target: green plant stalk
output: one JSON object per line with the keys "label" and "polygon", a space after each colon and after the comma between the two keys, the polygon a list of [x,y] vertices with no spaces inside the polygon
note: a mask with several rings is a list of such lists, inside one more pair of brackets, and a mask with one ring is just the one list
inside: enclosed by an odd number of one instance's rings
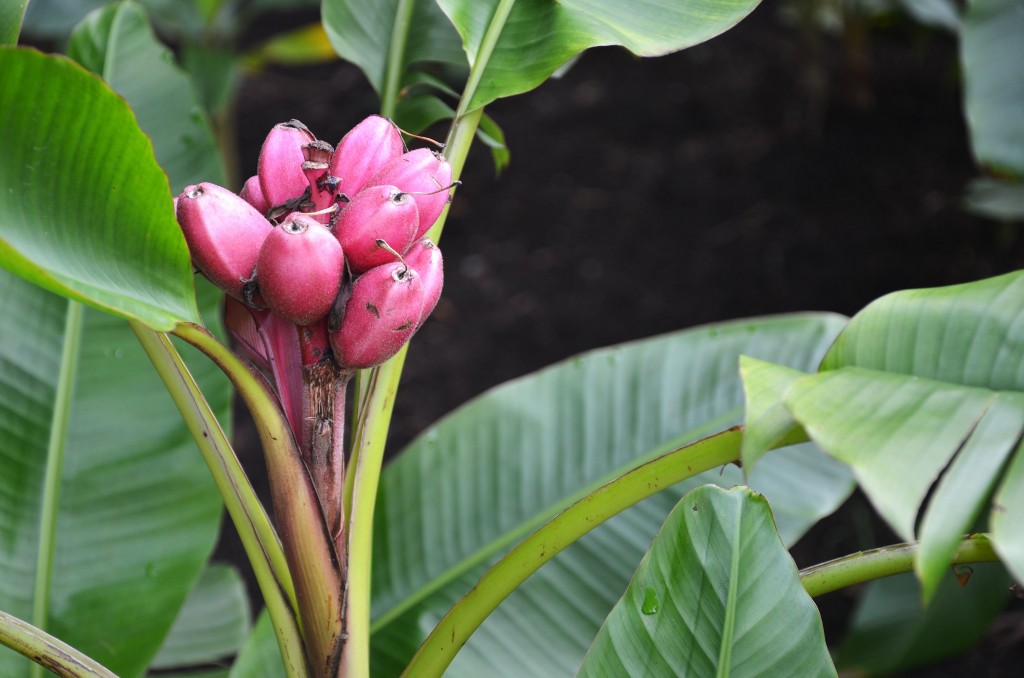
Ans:
{"label": "green plant stalk", "polygon": [[[482,79],[487,66],[504,28],[510,14],[517,0],[500,0],[496,8],[486,31],[483,36],[475,61],[471,64],[466,86],[462,94],[455,116],[456,122],[471,112],[469,105]],[[450,132],[448,141],[451,141],[452,134]]]}
{"label": "green plant stalk", "polygon": [[353,427],[353,439],[352,458],[354,462],[353,487],[350,499],[351,510],[348,531],[348,593],[346,607],[346,631],[349,638],[342,656],[342,674],[347,678],[365,678],[369,676],[370,601],[373,518],[385,445],[396,395],[399,378],[407,352],[404,346],[395,356],[369,374],[367,387],[363,392],[365,399],[360,405]]}
{"label": "green plant stalk", "polygon": [[[84,318],[83,305],[68,299],[66,310],[62,351],[47,451],[39,526],[39,538],[33,598],[32,624],[41,630],[47,627],[52,584],[57,523],[63,464],[66,449],[68,425],[75,384]],[[33,664],[31,674],[34,678],[43,676],[43,667],[38,664]]]}
{"label": "green plant stalk", "polygon": [[741,427],[735,427],[675,450],[642,465],[599,488],[572,505],[521,542],[485,573],[465,596],[448,611],[420,647],[402,675],[421,677],[442,675],[457,653],[488,615],[512,592],[540,567],[591,530],[622,511],[668,487],[693,476],[739,459],[742,434]]}
{"label": "green plant stalk", "polygon": [[412,14],[416,3],[412,0],[399,0],[396,10],[396,14],[391,36],[381,97],[381,115],[386,118],[393,119],[397,108],[398,94],[401,84],[401,77],[405,60],[405,49],[412,21]]}
{"label": "green plant stalk", "polygon": [[306,657],[313,678],[334,678],[343,642],[344,595],[338,558],[310,477],[302,461],[294,435],[270,387],[258,372],[246,365],[204,328],[190,323],[180,323],[173,333],[199,349],[214,361],[230,379],[250,411],[263,447],[274,507],[284,549],[295,586],[299,612],[298,626],[305,642]]}
{"label": "green plant stalk", "polygon": [[63,678],[118,678],[115,674],[96,661],[58,639],[27,623],[0,610],[0,644],[13,649],[34,662],[33,668],[45,669]]}
{"label": "green plant stalk", "polygon": [[[373,513],[390,419],[408,345],[386,363],[373,369],[360,371],[356,380],[353,417],[354,421],[349,466],[354,472],[347,473],[342,499],[349,545],[348,562],[348,593],[346,607],[346,631],[349,638],[344,652],[343,663],[348,678],[369,676],[370,598],[370,582],[372,547]],[[484,109],[480,108],[454,119],[446,145],[446,158],[452,166],[453,180],[459,179]],[[448,212],[447,205],[427,235],[435,241],[439,241]]]}
{"label": "green plant stalk", "polygon": [[280,540],[238,460],[227,437],[186,365],[166,334],[156,332],[136,321],[130,321],[130,326],[153,364],[192,434],[222,496],[227,511],[235,526],[259,585],[278,640],[288,678],[305,678],[302,642],[296,622],[298,611],[295,590]]}
{"label": "green plant stalk", "polygon": [[[801,582],[809,595],[815,597],[854,585],[889,576],[913,571],[915,557],[920,545],[914,543],[903,543],[850,554],[834,560],[808,567],[800,571]],[[979,562],[994,562],[1000,560],[986,534],[974,534],[962,540],[952,558],[952,565]]]}

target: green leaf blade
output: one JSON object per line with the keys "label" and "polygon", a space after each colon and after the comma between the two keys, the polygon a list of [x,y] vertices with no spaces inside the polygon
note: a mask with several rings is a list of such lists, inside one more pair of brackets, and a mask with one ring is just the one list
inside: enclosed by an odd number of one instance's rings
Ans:
{"label": "green leaf blade", "polygon": [[[192,583],[198,575],[217,537],[221,501],[170,401],[123,320],[87,308],[60,484],[52,579],[49,583],[48,631],[125,676],[139,675],[156,653]],[[63,340],[62,312],[68,302],[5,272],[0,274],[0,301],[7,312],[22,313],[27,322],[4,324],[0,330],[0,441],[0,463],[6,471],[0,478],[0,567],[7,573],[0,584],[0,607],[22,617],[30,618],[36,571],[46,441],[53,414],[51,400],[56,384],[58,347]],[[192,368],[218,412],[225,413],[230,402],[227,384],[212,365],[197,362]],[[27,675],[27,668],[20,658],[0,652],[0,675],[16,677]]]}
{"label": "green leaf blade", "polygon": [[499,0],[437,0],[440,6],[459,32],[470,64],[475,65],[480,58],[487,58],[480,83],[465,110],[473,110],[501,98],[533,89],[574,56],[590,47],[619,45],[640,56],[657,56],[686,48],[707,40],[732,27],[755,8],[760,0],[648,0],[626,3],[609,0],[564,0],[555,4],[544,0],[519,0],[513,5],[491,54],[483,54],[484,37],[499,6]]}
{"label": "green leaf blade", "polygon": [[204,571],[187,598],[159,652],[150,665],[150,669],[180,669],[219,662],[236,654],[249,634],[250,618],[249,600],[239,572],[233,567],[223,564],[211,564]]}
{"label": "green leaf blade", "polygon": [[0,46],[5,45],[16,45],[20,33],[28,0],[14,0],[9,2],[0,3]]}
{"label": "green leaf blade", "polygon": [[980,164],[1002,175],[1024,180],[1024,117],[1020,114],[1024,108],[1024,84],[1017,74],[1020,63],[1024,62],[1024,14],[1015,0],[990,0],[986,2],[967,3],[961,30],[961,60],[965,83],[965,108],[974,154]]}
{"label": "green leaf blade", "polygon": [[[1024,520],[1024,504],[1011,498],[1019,496],[1021,484],[1016,475],[1019,441],[1024,433],[1024,271],[966,284],[893,293],[873,302],[850,321],[822,363],[821,373],[796,380],[782,396],[789,411],[825,452],[851,465],[871,501],[895,531],[908,541],[922,541],[922,555],[916,564],[926,599],[931,597],[954,546],[984,508],[993,487],[999,486],[990,519],[991,526]],[[1013,572],[1024,572],[1024,550],[1016,533],[1002,528],[992,542]],[[919,528],[922,504],[934,485],[935,489]],[[1005,464],[1011,452],[1017,457]]]}
{"label": "green leaf blade", "polygon": [[0,217],[0,265],[42,287],[124,317],[135,318],[156,329],[168,330],[180,321],[198,321],[189,254],[174,217],[167,179],[154,160],[151,143],[139,130],[125,101],[71,61],[23,49],[0,48],[0,69],[5,75],[5,86],[0,92],[0,125],[5,131],[0,163],[0,193],[10,196]]}
{"label": "green leaf blade", "polygon": [[[746,353],[808,369],[816,365],[846,319],[830,315],[801,315],[736,322],[686,331],[589,353],[497,388],[455,412],[430,429],[384,471],[376,515],[374,590],[374,671],[398,672],[437,620],[509,546],[588,491],[648,459],[740,421],[743,400],[737,373],[738,355]],[[448,676],[513,675],[525,658],[502,664],[500,657],[516,657],[531,639],[549,638],[542,656],[536,659],[543,674],[574,671],[617,595],[615,585],[624,586],[658,527],[682,494],[702,482],[743,483],[742,471],[731,466],[705,474],[655,496],[608,521],[545,565],[489,617],[458,655],[448,672]],[[833,510],[853,488],[849,471],[811,448],[782,449],[757,468],[749,481],[778,501],[787,540],[795,540],[820,516]],[[815,493],[792,492],[794,483],[815,487]]]}
{"label": "green leaf blade", "polygon": [[581,667],[579,676],[713,675],[730,676],[781,675],[834,676],[816,606],[802,589],[796,568],[775,530],[767,500],[741,486],[728,491],[705,485],[687,494],[667,519],[624,594],[607,619]]}
{"label": "green leaf blade", "polygon": [[[375,90],[380,94],[384,88],[386,63],[398,14],[400,0],[324,0],[322,4],[322,20],[331,45],[342,58],[359,66]],[[410,24],[416,28],[408,33],[407,42],[401,46],[402,62],[396,65],[404,71],[413,63],[427,61],[461,65],[465,65],[465,58],[461,51],[458,36],[432,0],[408,0],[414,3]]]}
{"label": "green leaf blade", "polygon": [[141,128],[152,140],[156,158],[170,180],[172,194],[178,194],[186,185],[203,181],[224,185],[224,173],[218,158],[216,143],[199,101],[186,74],[175,66],[173,55],[156,39],[143,8],[135,2],[121,1],[110,5],[89,15],[73,32],[68,47],[68,55],[96,74],[130,103]]}

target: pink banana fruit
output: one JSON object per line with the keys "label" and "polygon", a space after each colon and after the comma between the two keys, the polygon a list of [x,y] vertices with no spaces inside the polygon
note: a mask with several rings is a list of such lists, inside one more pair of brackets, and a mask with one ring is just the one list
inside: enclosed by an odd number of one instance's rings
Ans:
{"label": "pink banana fruit", "polygon": [[341,244],[352,272],[357,275],[377,266],[394,261],[395,257],[391,251],[377,244],[381,240],[400,254],[404,253],[413,242],[419,223],[418,208],[413,197],[394,186],[382,185],[368,187],[359,192],[342,210],[334,226],[334,233]]}
{"label": "pink banana fruit", "polygon": [[183,232],[196,268],[221,289],[235,298],[245,300],[244,285],[251,279],[262,244],[273,228],[263,215],[244,200],[227,189],[210,183],[187,186],[177,199],[176,215]]}
{"label": "pink banana fruit", "polygon": [[294,120],[276,125],[267,136],[262,147],[258,163],[258,174],[261,191],[269,207],[275,207],[299,198],[304,194],[308,183],[301,164],[305,161],[302,147],[316,139],[302,123]]}
{"label": "pink banana fruit", "polygon": [[400,260],[369,269],[354,281],[340,327],[329,335],[336,362],[343,369],[361,369],[378,365],[396,354],[416,330],[423,310],[425,288],[417,272]]}
{"label": "pink banana fruit", "polygon": [[400,133],[395,125],[389,120],[372,114],[349,131],[340,141],[330,162],[328,173],[340,180],[338,190],[351,197],[355,195],[367,185],[367,180],[382,169],[386,165],[402,155],[405,149]]}
{"label": "pink banana fruit", "polygon": [[342,247],[327,228],[312,218],[301,214],[293,214],[268,234],[259,252],[256,264],[256,278],[260,294],[269,308],[283,318],[299,325],[308,325],[324,318],[330,310],[339,290],[344,268],[344,257]]}
{"label": "pink banana fruit", "polygon": [[422,237],[436,221],[448,200],[452,183],[452,169],[444,157],[426,148],[420,148],[406,153],[391,161],[367,182],[367,185],[394,185],[404,192],[411,194],[416,202],[419,213],[419,223],[415,237]]}

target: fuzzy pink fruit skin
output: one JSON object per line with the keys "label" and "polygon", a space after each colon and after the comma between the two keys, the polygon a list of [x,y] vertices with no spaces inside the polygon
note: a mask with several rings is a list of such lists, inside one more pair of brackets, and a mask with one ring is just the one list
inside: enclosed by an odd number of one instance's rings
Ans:
{"label": "fuzzy pink fruit skin", "polygon": [[377,240],[382,240],[400,254],[404,254],[413,242],[419,222],[418,209],[413,197],[400,191],[396,186],[370,186],[361,191],[342,210],[335,224],[334,231],[345,252],[350,267],[354,273],[360,274],[374,267],[395,261],[395,255],[379,246]]}
{"label": "fuzzy pink fruit skin", "polygon": [[176,216],[189,248],[194,265],[213,283],[228,294],[238,299],[243,299],[242,284],[252,276],[262,244],[273,228],[260,212],[229,190],[210,183],[187,186],[177,199]]}
{"label": "fuzzy pink fruit skin", "polygon": [[291,123],[280,123],[273,128],[264,141],[258,161],[258,174],[261,191],[269,207],[277,206],[303,195],[308,183],[302,168],[304,157],[302,147],[306,144],[314,141],[312,134],[303,127],[298,127]]}
{"label": "fuzzy pink fruit skin", "polygon": [[452,179],[452,168],[445,158],[426,148],[420,148],[401,155],[383,168],[367,182],[367,185],[393,185],[413,195],[419,211],[419,224],[415,238],[421,237],[427,232],[437,219],[448,201]]}
{"label": "fuzzy pink fruit skin", "polygon": [[415,271],[396,261],[369,270],[354,281],[343,319],[338,331],[330,334],[330,341],[337,363],[344,368],[361,369],[378,365],[396,354],[415,332],[423,307],[425,289]]}
{"label": "fuzzy pink fruit skin", "polygon": [[416,327],[420,327],[434,310],[440,297],[443,286],[443,260],[440,248],[428,238],[422,238],[413,244],[404,257],[407,264],[417,272],[424,288],[424,305]]}
{"label": "fuzzy pink fruit skin", "polygon": [[268,307],[280,316],[298,325],[308,325],[324,318],[330,310],[340,286],[344,264],[343,250],[331,232],[312,218],[299,214],[293,214],[268,234],[260,250],[256,264],[256,278],[261,295]]}
{"label": "fuzzy pink fruit skin", "polygon": [[258,211],[264,214],[268,211],[271,206],[267,201],[260,186],[258,175],[252,175],[245,183],[239,194],[240,197],[251,205]]}
{"label": "fuzzy pink fruit skin", "polygon": [[368,184],[367,180],[391,162],[402,155],[405,149],[400,133],[395,125],[389,120],[379,116],[373,115],[366,118],[347,133],[338,144],[329,166],[329,173],[340,179],[339,191],[352,198]]}

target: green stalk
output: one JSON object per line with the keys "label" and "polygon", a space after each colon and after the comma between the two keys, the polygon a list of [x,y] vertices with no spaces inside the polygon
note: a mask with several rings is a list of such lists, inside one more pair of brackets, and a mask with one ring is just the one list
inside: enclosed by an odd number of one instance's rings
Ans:
{"label": "green stalk", "polygon": [[175,328],[174,333],[203,352],[214,361],[229,378],[250,411],[263,447],[274,507],[286,557],[294,581],[299,612],[299,628],[305,641],[306,657],[313,678],[335,677],[342,642],[344,597],[338,558],[320,507],[320,503],[299,452],[295,437],[270,387],[262,377],[239,359],[204,328],[190,323],[182,323]]}
{"label": "green stalk", "polygon": [[236,528],[260,588],[282,652],[286,675],[290,678],[305,678],[302,641],[296,622],[298,611],[294,586],[279,537],[240,464],[227,437],[194,379],[167,335],[156,332],[135,321],[130,321],[130,326],[153,364],[191,432],[223,498],[226,509]]}
{"label": "green stalk", "polygon": [[[816,597],[846,587],[889,576],[913,571],[915,557],[920,545],[916,543],[903,543],[855,553],[801,570],[800,576],[803,585],[809,596]],[[952,565],[979,562],[992,562],[1000,560],[986,534],[974,534],[962,540],[952,558]]]}
{"label": "green stalk", "polygon": [[0,610],[0,644],[10,648],[35,662],[32,666],[41,672],[44,667],[61,678],[117,678],[116,674],[110,671],[96,661],[69,645],[33,626]]}
{"label": "green stalk", "polygon": [[406,46],[411,26],[413,10],[415,5],[414,0],[399,0],[396,10],[396,14],[391,36],[381,97],[381,115],[390,119],[394,118],[397,106],[398,93],[400,88]]}
{"label": "green stalk", "polygon": [[351,518],[348,529],[348,591],[346,615],[346,631],[349,637],[342,656],[342,674],[348,678],[365,678],[369,676],[370,598],[373,518],[385,445],[399,380],[407,351],[404,346],[395,357],[370,372],[364,400],[360,405],[353,428],[352,458],[354,462],[352,493],[349,499],[351,509],[348,514]]}
{"label": "green stalk", "polygon": [[[345,621],[348,640],[343,653],[342,668],[347,678],[365,678],[369,676],[370,592],[373,516],[387,433],[407,348],[405,346],[396,356],[373,370],[361,372],[357,378],[351,453],[349,466],[356,471],[347,475],[343,494],[349,547],[348,560],[348,595]],[[451,165],[454,181],[459,179],[483,111],[482,106],[470,111],[469,102],[474,95],[515,0],[501,0],[481,45],[446,140],[446,158]],[[400,0],[390,46],[384,91],[382,95],[382,114],[391,117],[394,112],[413,3],[407,0]],[[439,242],[448,211],[447,206],[428,233],[435,242]]]}
{"label": "green stalk", "polygon": [[[74,391],[83,325],[83,307],[77,302],[68,299],[66,314],[62,352],[47,450],[47,455],[43,487],[39,528],[39,539],[33,599],[32,624],[42,630],[48,625],[48,615],[52,586],[54,552],[56,545],[56,532],[63,465],[67,441],[68,424]],[[34,678],[43,676],[43,667],[33,663],[31,674]]]}
{"label": "green stalk", "polygon": [[742,428],[735,427],[668,453],[636,468],[596,490],[569,507],[521,542],[485,573],[471,590],[447,612],[421,646],[402,675],[419,677],[440,676],[475,630],[502,601],[531,575],[565,548],[613,516],[670,486],[695,475],[737,460],[740,455]]}
{"label": "green stalk", "polygon": [[[509,15],[517,0],[500,0],[483,37],[474,62],[471,66],[466,85],[461,97],[455,116],[456,123],[472,111],[470,104],[482,79],[498,41],[503,31]],[[450,132],[447,142],[451,142],[454,135]]]}

